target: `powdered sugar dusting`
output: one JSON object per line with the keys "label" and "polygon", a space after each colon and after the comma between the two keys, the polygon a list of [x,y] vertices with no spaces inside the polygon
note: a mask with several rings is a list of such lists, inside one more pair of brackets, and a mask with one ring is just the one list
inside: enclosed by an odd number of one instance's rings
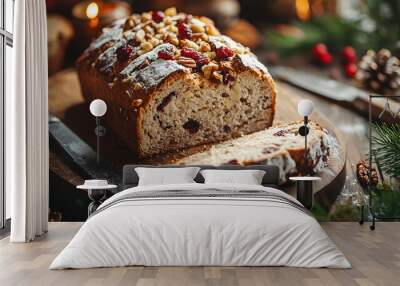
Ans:
{"label": "powdered sugar dusting", "polygon": [[170,44],[166,43],[168,44],[163,44],[158,46],[151,51],[144,54],[140,56],[131,62],[126,68],[121,71],[122,76],[129,76],[127,77],[133,76],[133,72],[140,67],[147,61],[151,62],[157,59],[158,57],[158,52],[160,51],[164,51],[173,52],[174,50],[174,46]]}
{"label": "powdered sugar dusting", "polygon": [[185,67],[173,61],[169,61],[157,59],[145,68],[134,71],[129,77],[133,81],[140,83],[144,89],[148,89],[156,86],[161,83],[161,81],[171,74],[178,71],[188,70]]}
{"label": "powdered sugar dusting", "polygon": [[240,51],[245,49],[244,46],[232,40],[230,37],[222,35],[218,35],[220,36],[210,36],[209,38],[209,42],[213,45],[214,45],[216,49],[217,49],[221,47],[227,47],[231,49],[236,51]]}
{"label": "powdered sugar dusting", "polygon": [[244,54],[238,55],[239,58],[244,66],[255,69],[257,69],[265,73],[268,73],[268,69],[260,62],[259,62],[257,58],[254,54],[250,54],[250,53],[248,54]]}
{"label": "powdered sugar dusting", "polygon": [[107,29],[100,37],[99,37],[94,41],[91,44],[89,49],[97,49],[104,45],[105,44],[111,41],[116,41],[122,38],[123,30],[122,28],[118,27],[114,28]]}
{"label": "powdered sugar dusting", "polygon": [[95,63],[95,65],[99,70],[100,72],[105,73],[112,71],[114,65],[117,61],[117,56],[116,51],[119,47],[123,46],[126,42],[125,40],[120,40],[117,42],[102,53],[99,56]]}

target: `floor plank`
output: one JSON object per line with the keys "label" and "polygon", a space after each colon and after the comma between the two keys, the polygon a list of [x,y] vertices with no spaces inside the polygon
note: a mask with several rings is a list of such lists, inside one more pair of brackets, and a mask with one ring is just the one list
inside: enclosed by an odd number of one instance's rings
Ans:
{"label": "floor plank", "polygon": [[294,285],[314,286],[325,285],[384,286],[399,285],[398,276],[400,272],[400,223],[393,222],[378,223],[376,231],[370,231],[367,225],[360,226],[353,222],[330,222],[321,224],[331,238],[345,254],[352,264],[353,268],[348,270],[338,269],[315,269],[276,267],[129,267],[76,270],[62,270],[52,271],[48,270],[48,266],[58,253],[63,249],[80,227],[82,223],[50,223],[49,233],[29,244],[9,243],[8,238],[0,240],[0,285],[5,286],[27,285],[32,286],[38,285],[42,286],[49,285],[67,286],[76,285],[125,285],[148,286],[179,286],[183,285],[204,286],[214,286],[218,285],[239,286]]}

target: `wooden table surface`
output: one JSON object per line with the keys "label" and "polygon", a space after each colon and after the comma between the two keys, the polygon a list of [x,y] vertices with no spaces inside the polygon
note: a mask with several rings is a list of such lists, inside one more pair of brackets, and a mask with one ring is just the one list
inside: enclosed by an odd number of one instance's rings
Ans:
{"label": "wooden table surface", "polygon": [[[364,157],[366,153],[368,145],[368,141],[366,135],[368,125],[366,120],[353,112],[343,107],[330,102],[326,101],[318,96],[298,89],[282,82],[277,82],[279,96],[277,104],[278,108],[277,115],[274,124],[284,121],[301,119],[296,112],[298,99],[310,99],[314,101],[317,110],[310,117],[336,132],[342,149],[338,155],[343,157],[333,172],[333,176],[338,175],[346,160],[347,175],[352,176],[351,166]],[[72,69],[67,69],[53,76],[49,80],[49,109],[50,113],[58,117],[75,132],[79,135],[85,137],[84,139],[90,146],[95,146],[95,137],[94,132],[95,122],[88,110],[88,106],[83,101],[76,72]],[[106,157],[112,156],[114,160],[123,162],[126,158],[126,147],[122,146],[118,140],[113,140],[115,137],[110,130],[107,130],[107,135],[104,141],[103,155]],[[66,166],[53,152],[50,164],[53,171],[74,185],[82,179],[68,166]],[[321,188],[329,182],[323,182]],[[93,134],[89,131],[93,129]],[[292,112],[284,112],[290,110]]]}

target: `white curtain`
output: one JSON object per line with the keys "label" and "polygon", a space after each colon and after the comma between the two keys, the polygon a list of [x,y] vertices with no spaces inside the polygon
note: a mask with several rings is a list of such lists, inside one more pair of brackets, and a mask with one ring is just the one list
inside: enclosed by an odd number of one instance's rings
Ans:
{"label": "white curtain", "polygon": [[13,95],[6,97],[6,186],[11,192],[11,233],[10,242],[28,242],[48,231],[48,117],[47,31],[45,0],[16,0],[15,4],[14,33],[14,58],[15,62],[13,74]]}

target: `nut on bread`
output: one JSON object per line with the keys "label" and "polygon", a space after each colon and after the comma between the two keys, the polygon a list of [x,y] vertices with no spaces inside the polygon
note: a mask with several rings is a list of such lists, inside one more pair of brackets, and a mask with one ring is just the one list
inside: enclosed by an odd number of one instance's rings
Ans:
{"label": "nut on bread", "polygon": [[109,110],[106,115],[106,122],[122,140],[140,157],[147,157],[203,144],[219,142],[261,130],[271,126],[274,118],[276,90],[274,82],[265,66],[259,62],[249,49],[220,34],[210,19],[177,12],[173,7],[163,11],[157,11],[149,13],[135,14],[125,19],[118,20],[109,27],[105,28],[101,34],[80,57],[77,62],[77,68],[84,97],[88,102],[99,97],[107,103]]}

